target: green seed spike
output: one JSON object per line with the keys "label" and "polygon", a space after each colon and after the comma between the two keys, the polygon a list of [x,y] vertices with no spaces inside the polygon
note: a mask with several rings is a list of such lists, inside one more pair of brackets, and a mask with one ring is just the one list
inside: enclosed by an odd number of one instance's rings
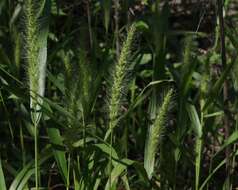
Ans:
{"label": "green seed spike", "polygon": [[[35,169],[36,189],[38,189],[38,145],[37,141],[38,131],[38,124],[40,120],[41,116],[41,112],[40,110],[42,102],[43,102],[42,97],[44,96],[45,86],[46,65],[47,57],[47,48],[48,26],[48,22],[39,22],[39,17],[41,12],[38,12],[37,6],[39,2],[34,0],[25,0],[25,26],[25,41],[26,51],[27,73],[29,83],[30,99],[31,118],[34,126],[35,144]],[[50,11],[50,1],[43,1],[41,5],[45,8],[42,9],[44,17],[48,16]],[[49,21],[46,18],[45,21]]]}
{"label": "green seed spike", "polygon": [[155,119],[154,124],[150,126],[148,130],[145,148],[144,163],[144,167],[147,173],[149,179],[151,179],[154,171],[155,156],[158,149],[159,143],[165,127],[166,125],[166,121],[169,109],[173,94],[173,90],[169,90],[166,94],[163,101],[162,105]]}
{"label": "green seed spike", "polygon": [[120,56],[118,62],[115,67],[115,69],[113,75],[113,82],[111,92],[111,97],[109,103],[109,118],[110,122],[109,125],[110,129],[113,129],[116,125],[119,112],[120,102],[122,97],[123,83],[126,76],[127,72],[128,65],[127,65],[129,57],[131,53],[131,47],[136,30],[136,24],[134,24],[130,27],[126,41],[123,44]]}

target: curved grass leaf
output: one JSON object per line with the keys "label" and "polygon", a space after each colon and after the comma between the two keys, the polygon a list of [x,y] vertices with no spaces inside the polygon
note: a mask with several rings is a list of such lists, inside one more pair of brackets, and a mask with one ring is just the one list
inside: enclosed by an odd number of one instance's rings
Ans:
{"label": "curved grass leaf", "polygon": [[200,187],[199,190],[205,189],[204,188],[208,182],[217,171],[224,165],[225,165],[226,161],[226,159],[225,159],[221,162],[219,163],[221,164],[217,164],[219,165],[215,168],[213,170],[211,174],[208,175],[210,176],[208,176]]}

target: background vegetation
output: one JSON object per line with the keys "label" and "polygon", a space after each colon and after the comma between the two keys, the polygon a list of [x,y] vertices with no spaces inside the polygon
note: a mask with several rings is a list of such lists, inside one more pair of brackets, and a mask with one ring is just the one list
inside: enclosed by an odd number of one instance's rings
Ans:
{"label": "background vegetation", "polygon": [[119,190],[136,190],[159,189],[165,190],[190,189],[232,190],[238,187],[237,172],[238,108],[238,65],[237,60],[238,38],[237,23],[238,13],[237,1],[227,0],[205,1],[121,0],[84,0],[78,1],[38,0],[0,0],[0,173],[0,190],[22,190],[32,189]]}

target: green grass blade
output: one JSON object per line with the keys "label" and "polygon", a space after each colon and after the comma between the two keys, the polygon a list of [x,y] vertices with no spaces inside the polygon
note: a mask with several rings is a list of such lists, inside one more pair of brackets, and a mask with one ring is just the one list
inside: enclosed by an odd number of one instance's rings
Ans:
{"label": "green grass blade", "polygon": [[193,128],[196,134],[195,151],[195,185],[195,189],[198,190],[199,186],[200,175],[201,161],[202,143],[203,143],[202,138],[202,126],[197,112],[195,106],[191,105],[192,104],[187,104],[187,111],[189,115],[189,117],[191,121]]}
{"label": "green grass blade", "polygon": [[1,157],[0,159],[0,189],[2,190],[6,190],[7,189],[6,186],[5,179],[2,167]]}
{"label": "green grass blade", "polygon": [[212,173],[210,174],[209,175],[205,180],[201,186],[200,186],[199,190],[203,190],[206,185],[208,182],[217,171],[224,165],[225,165],[226,161],[226,159],[223,160],[223,161],[219,163],[217,167],[213,169]]}

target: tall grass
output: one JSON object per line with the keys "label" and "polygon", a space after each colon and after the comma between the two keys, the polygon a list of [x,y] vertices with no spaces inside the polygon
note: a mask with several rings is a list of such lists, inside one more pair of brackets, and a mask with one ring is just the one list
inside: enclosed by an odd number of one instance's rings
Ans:
{"label": "tall grass", "polygon": [[38,180],[39,176],[38,165],[38,126],[41,116],[41,110],[40,112],[42,101],[42,97],[44,96],[45,86],[46,67],[47,51],[47,29],[43,28],[44,29],[40,28],[40,24],[39,17],[40,10],[37,8],[42,4],[33,0],[25,0],[25,19],[26,17],[25,26],[25,47],[26,51],[27,71],[28,82],[29,84],[30,99],[31,119],[34,127],[35,145],[35,177],[36,189],[38,189]]}
{"label": "tall grass", "polygon": [[[238,139],[237,124],[238,89],[237,72],[237,49],[238,45],[236,24],[236,17],[229,17],[231,1],[225,1],[225,15],[222,1],[217,1],[219,9],[218,13],[211,4],[213,11],[207,11],[211,2],[206,2],[201,9],[187,11],[184,4],[176,5],[164,0],[150,1],[113,1],[109,0],[95,1],[81,1],[31,0],[17,1],[1,0],[0,5],[0,116],[0,135],[0,190],[47,189],[74,189],[78,190],[121,189],[162,189],[166,190],[187,189],[201,190],[206,189],[231,189],[238,185],[236,178],[237,174],[236,167],[237,156],[236,143]],[[130,25],[128,22],[137,22],[130,26],[124,42],[120,44],[122,31]],[[136,51],[132,48],[135,36],[140,30],[141,38],[137,42]],[[170,104],[176,102],[173,112],[170,112]],[[217,15],[218,27],[212,26]],[[132,82],[129,81],[129,68],[133,76]],[[49,14],[52,19],[49,33]],[[172,98],[175,91],[178,95],[176,99]],[[106,97],[109,82],[109,98]],[[174,88],[168,91],[168,83]],[[108,82],[108,72],[112,78]],[[27,74],[27,83],[23,81]],[[198,20],[191,20],[199,15]],[[165,96],[160,98],[163,91]],[[20,19],[24,12],[24,18]],[[49,52],[47,47],[49,41]]]}
{"label": "tall grass", "polygon": [[[135,23],[131,25],[127,35],[127,39],[126,40],[123,44],[120,56],[119,57],[118,61],[113,71],[112,78],[113,76],[113,81],[110,94],[109,107],[109,122],[110,142],[111,147],[110,158],[110,170],[109,168],[110,174],[110,188],[111,186],[111,182],[112,162],[112,153],[113,135],[113,131],[116,126],[117,125],[120,111],[121,102],[123,94],[123,90],[125,89],[125,79],[128,71],[128,67],[129,67],[128,63],[131,53],[131,48],[136,30],[136,25]],[[107,135],[105,138],[107,139]]]}

